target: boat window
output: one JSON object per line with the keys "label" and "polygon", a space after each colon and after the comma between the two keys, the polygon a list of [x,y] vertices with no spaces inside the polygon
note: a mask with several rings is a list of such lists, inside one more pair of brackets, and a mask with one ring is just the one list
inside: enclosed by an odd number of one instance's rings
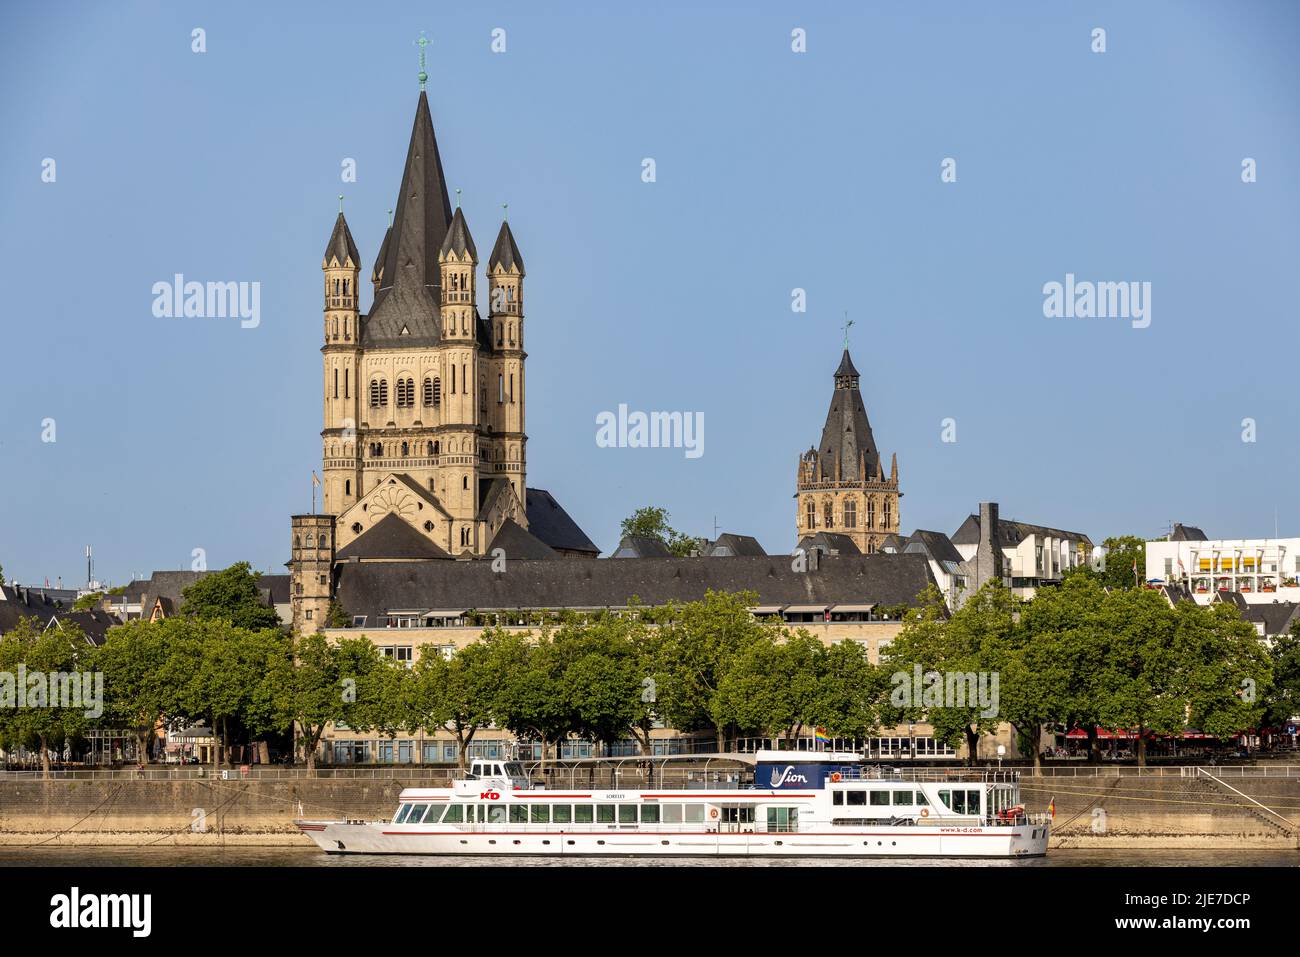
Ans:
{"label": "boat window", "polygon": [[664,823],[681,823],[683,819],[682,808],[682,804],[667,804],[661,806],[662,819]]}
{"label": "boat window", "polygon": [[870,805],[875,806],[886,806],[890,804],[890,790],[872,790],[870,793]]}
{"label": "boat window", "polygon": [[640,818],[642,823],[659,823],[660,819],[660,807],[657,805],[642,805],[640,813]]}
{"label": "boat window", "polygon": [[837,790],[832,793],[832,801],[833,805],[840,806],[844,805],[844,792]]}
{"label": "boat window", "polygon": [[443,824],[459,823],[463,823],[463,810],[466,805],[458,804],[452,804],[447,807],[446,813],[442,821]]}
{"label": "boat window", "polygon": [[684,816],[685,823],[703,823],[705,807],[702,803],[700,804],[687,804],[683,806]]}
{"label": "boat window", "polygon": [[501,764],[493,764],[493,774],[497,776],[503,776],[503,772]]}
{"label": "boat window", "polygon": [[596,819],[598,823],[614,823],[615,819],[615,806],[611,804],[601,804],[596,806],[597,815]]}
{"label": "boat window", "polygon": [[630,823],[633,824],[637,823],[637,806],[634,804],[623,804],[618,806],[618,811],[619,823],[626,824]]}
{"label": "boat window", "polygon": [[555,824],[567,824],[571,822],[571,806],[566,804],[561,805],[554,805],[552,808],[552,819]]}
{"label": "boat window", "polygon": [[967,814],[980,814],[980,800],[981,790],[969,790],[966,792],[967,800]]}
{"label": "boat window", "polygon": [[593,805],[589,804],[579,804],[574,806],[574,822],[581,824],[589,824],[593,822]]}
{"label": "boat window", "polygon": [[902,790],[894,790],[892,801],[893,805],[913,805],[913,792]]}
{"label": "boat window", "polygon": [[967,800],[966,802],[967,792],[964,790],[957,790],[952,793],[952,810],[958,814],[967,814]]}
{"label": "boat window", "polygon": [[488,807],[488,823],[499,824],[503,824],[507,822],[507,808],[503,805],[493,805]]}
{"label": "boat window", "polygon": [[438,823],[446,806],[435,805],[431,805],[425,817],[423,823],[428,824],[434,824]]}
{"label": "boat window", "polygon": [[406,823],[419,823],[423,817],[428,808],[428,804],[414,804],[411,809],[407,817]]}
{"label": "boat window", "polygon": [[918,790],[915,793],[916,803],[917,805],[926,806],[930,805],[924,791]]}
{"label": "boat window", "polygon": [[510,823],[514,823],[518,824],[527,823],[528,817],[528,806],[521,804],[512,804],[509,809],[509,815]]}
{"label": "boat window", "polygon": [[767,832],[793,832],[798,830],[798,817],[799,809],[795,807],[768,807],[767,812]]}
{"label": "boat window", "polygon": [[866,805],[866,791],[862,790],[851,790],[846,792],[846,803],[851,806]]}
{"label": "boat window", "polygon": [[550,805],[540,804],[538,805],[533,805],[530,810],[530,819],[532,823],[549,823],[550,817]]}
{"label": "boat window", "polygon": [[518,762],[510,762],[505,765],[506,774],[511,777],[523,777],[524,775],[522,764]]}
{"label": "boat window", "polygon": [[946,790],[940,790],[938,793],[939,799],[944,806],[950,809],[952,808],[951,793],[953,792]]}
{"label": "boat window", "polygon": [[398,810],[394,816],[393,823],[402,823],[409,812],[411,805],[405,803],[400,805]]}

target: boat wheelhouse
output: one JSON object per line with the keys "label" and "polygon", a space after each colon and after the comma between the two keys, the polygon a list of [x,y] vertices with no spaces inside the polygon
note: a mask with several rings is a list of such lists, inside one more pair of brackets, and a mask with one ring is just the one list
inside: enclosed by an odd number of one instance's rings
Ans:
{"label": "boat wheelhouse", "polygon": [[469,774],[446,788],[406,787],[391,819],[379,822],[298,820],[298,827],[328,853],[442,855],[861,857],[1031,857],[1046,854],[1050,823],[1045,816],[1027,814],[1020,800],[1018,774],[1012,771],[894,769],[863,765],[858,754],[773,752],[755,755],[755,780],[751,787],[716,789],[708,787],[647,790],[548,789],[533,787],[519,762],[474,761]]}

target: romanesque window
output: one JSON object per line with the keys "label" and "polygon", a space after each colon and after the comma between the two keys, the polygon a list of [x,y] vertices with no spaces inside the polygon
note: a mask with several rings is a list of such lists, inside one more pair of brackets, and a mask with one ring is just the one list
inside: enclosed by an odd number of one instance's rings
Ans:
{"label": "romanesque window", "polygon": [[505,397],[505,391],[504,376],[500,374],[498,376],[498,404],[504,403]]}
{"label": "romanesque window", "polygon": [[435,444],[431,441],[427,443],[427,456],[431,457],[435,455]]}
{"label": "romanesque window", "polygon": [[513,403],[514,401],[514,392],[513,383],[514,377],[512,372],[509,377],[509,394],[510,402]]}
{"label": "romanesque window", "polygon": [[414,381],[410,378],[403,379],[399,378],[396,384],[396,403],[399,408],[412,407],[415,405]]}
{"label": "romanesque window", "polygon": [[370,405],[373,409],[387,406],[388,402],[388,392],[387,381],[384,379],[372,379],[370,385]]}
{"label": "romanesque window", "polygon": [[350,398],[349,385],[349,371],[346,367],[344,370],[344,398]]}
{"label": "romanesque window", "polygon": [[351,493],[351,484],[350,480],[345,480],[345,495],[350,497]]}
{"label": "romanesque window", "polygon": [[869,499],[867,503],[866,518],[866,528],[875,528],[875,499]]}
{"label": "romanesque window", "polygon": [[434,394],[433,389],[433,379],[426,377],[423,383],[423,405],[430,408],[434,403],[433,398]]}
{"label": "romanesque window", "polygon": [[401,457],[405,458],[409,456],[409,442],[401,442]]}
{"label": "romanesque window", "polygon": [[440,454],[440,441],[434,441],[432,444],[432,454],[436,456]]}
{"label": "romanesque window", "polygon": [[333,371],[333,398],[337,399],[339,397],[338,388],[338,370],[336,367]]}
{"label": "romanesque window", "polygon": [[846,500],[844,504],[843,515],[843,523],[845,527],[851,529],[856,528],[856,502],[852,500]]}
{"label": "romanesque window", "polygon": [[433,382],[433,390],[432,394],[433,398],[433,405],[440,405],[441,397],[441,388],[440,377],[434,377]]}

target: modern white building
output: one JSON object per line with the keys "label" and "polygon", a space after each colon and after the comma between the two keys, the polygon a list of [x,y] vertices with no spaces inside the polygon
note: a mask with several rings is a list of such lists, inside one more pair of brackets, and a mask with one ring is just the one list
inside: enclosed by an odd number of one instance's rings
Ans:
{"label": "modern white building", "polygon": [[1207,604],[1220,592],[1237,592],[1250,604],[1300,601],[1300,538],[1248,539],[1214,540],[1196,537],[1198,530],[1177,525],[1169,540],[1146,542],[1146,580],[1185,586],[1198,603]]}
{"label": "modern white building", "polygon": [[[986,548],[995,547],[999,550],[1000,574],[1017,597],[1031,600],[1039,587],[1058,584],[1071,569],[1087,564],[1093,547],[1091,539],[1085,534],[1014,520],[999,519],[996,502],[981,504],[981,514],[969,516],[951,537],[951,542],[968,566],[975,562],[982,540]],[[971,589],[977,589],[988,576],[974,570]],[[986,536],[983,527],[986,522],[993,527]]]}

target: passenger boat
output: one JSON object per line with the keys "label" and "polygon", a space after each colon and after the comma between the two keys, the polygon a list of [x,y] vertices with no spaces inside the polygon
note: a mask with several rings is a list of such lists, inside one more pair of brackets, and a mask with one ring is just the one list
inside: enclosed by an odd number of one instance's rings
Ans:
{"label": "passenger boat", "polygon": [[410,787],[400,792],[399,805],[391,820],[373,822],[298,820],[297,826],[329,854],[753,857],[834,857],[1015,858],[1043,856],[1047,850],[1050,822],[1046,815],[1028,815],[1020,801],[1018,772],[1008,771],[894,769],[868,766],[855,753],[760,751],[756,756],[753,787],[599,791],[579,788],[551,790],[533,786],[519,763],[476,759],[466,777],[445,788]]}

